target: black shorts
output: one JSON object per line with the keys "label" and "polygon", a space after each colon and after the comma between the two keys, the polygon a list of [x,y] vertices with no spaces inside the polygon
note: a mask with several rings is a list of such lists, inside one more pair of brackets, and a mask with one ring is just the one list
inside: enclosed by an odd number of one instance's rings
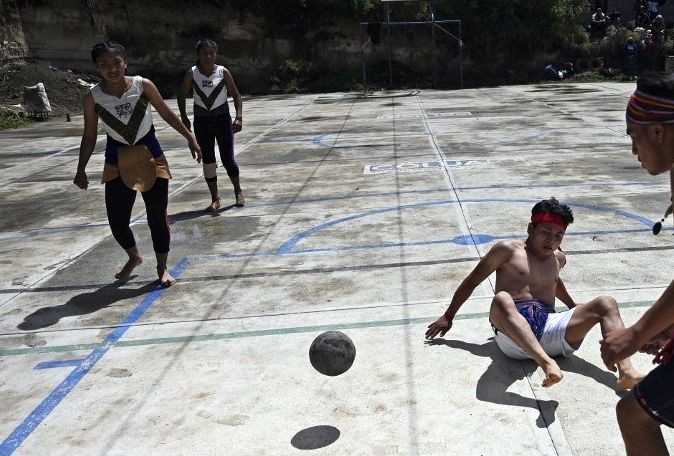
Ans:
{"label": "black shorts", "polygon": [[669,427],[674,427],[674,361],[666,365],[660,365],[652,371],[640,382],[635,387],[633,391],[637,401],[650,417],[656,421]]}

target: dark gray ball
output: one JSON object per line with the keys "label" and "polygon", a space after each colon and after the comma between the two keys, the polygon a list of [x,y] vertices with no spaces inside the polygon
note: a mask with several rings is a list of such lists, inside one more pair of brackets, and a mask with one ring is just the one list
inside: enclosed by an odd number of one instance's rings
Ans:
{"label": "dark gray ball", "polygon": [[311,345],[309,352],[310,361],[313,367],[319,372],[328,376],[337,376],[347,371],[352,365],[354,361],[356,353],[355,347],[351,339],[343,333],[338,331],[328,331],[317,336]]}

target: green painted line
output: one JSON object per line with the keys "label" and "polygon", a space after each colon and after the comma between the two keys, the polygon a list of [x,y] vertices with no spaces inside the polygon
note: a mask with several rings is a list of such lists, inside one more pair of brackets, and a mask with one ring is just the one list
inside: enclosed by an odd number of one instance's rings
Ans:
{"label": "green painted line", "polygon": [[[390,320],[382,320],[331,324],[325,325],[305,326],[249,331],[157,338],[121,341],[114,344],[115,347],[133,347],[154,345],[186,343],[268,336],[306,333],[345,329],[358,329],[409,325],[433,322],[438,316],[434,317],[426,317]],[[14,356],[31,354],[68,352],[90,350],[100,347],[100,343],[19,348],[15,349],[0,349],[0,357],[7,356]],[[488,317],[489,312],[480,312],[478,313],[464,313],[456,316],[454,320],[469,320]],[[650,307],[654,302],[648,301],[637,301],[620,304],[620,308]],[[556,307],[557,311],[567,310],[567,307]]]}
{"label": "green painted line", "polygon": [[0,356],[10,356],[30,354],[49,353],[53,353],[90,350],[100,347],[102,344],[94,343],[87,344],[81,344],[57,346],[48,346],[32,347],[13,349],[0,349]]}

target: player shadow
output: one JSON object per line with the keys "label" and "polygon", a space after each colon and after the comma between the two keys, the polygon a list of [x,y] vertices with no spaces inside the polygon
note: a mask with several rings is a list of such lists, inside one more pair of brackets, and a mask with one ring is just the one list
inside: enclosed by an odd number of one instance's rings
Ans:
{"label": "player shadow", "polygon": [[[492,362],[477,382],[476,391],[476,396],[479,400],[498,404],[521,407],[528,407],[538,411],[539,415],[535,424],[542,429],[555,421],[555,412],[558,406],[558,402],[554,400],[538,400],[507,391],[510,386],[515,382],[531,376],[538,367],[534,361],[519,361],[508,358],[503,354],[491,337],[487,343],[479,345],[458,340],[436,339],[426,341],[426,345],[443,345],[453,348],[467,351],[476,356],[491,358]],[[578,373],[589,377],[617,392],[616,387],[616,378],[613,374],[606,372],[577,356],[573,355],[566,359],[557,359],[558,363],[563,371]]]}
{"label": "player shadow", "polygon": [[20,330],[26,331],[45,328],[53,325],[59,322],[62,318],[83,315],[93,313],[109,306],[121,300],[130,299],[146,294],[158,288],[156,280],[136,289],[125,289],[120,287],[124,282],[118,281],[104,286],[93,292],[83,293],[72,297],[64,304],[56,306],[43,307],[28,315],[24,319],[17,327]]}
{"label": "player shadow", "polygon": [[168,215],[169,224],[173,224],[177,222],[191,220],[203,217],[214,217],[219,216],[220,213],[224,212],[236,207],[236,204],[232,204],[220,207],[217,211],[207,212],[203,209],[180,212],[175,214]]}

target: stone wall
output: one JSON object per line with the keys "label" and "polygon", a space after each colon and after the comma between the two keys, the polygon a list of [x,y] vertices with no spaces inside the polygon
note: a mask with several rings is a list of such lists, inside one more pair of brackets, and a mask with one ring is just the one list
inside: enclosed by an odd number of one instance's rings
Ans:
{"label": "stone wall", "polygon": [[332,25],[332,30],[320,30],[307,35],[271,36],[263,18],[219,6],[225,2],[203,1],[160,1],[130,2],[122,0],[19,0],[18,5],[26,41],[32,57],[47,61],[57,67],[85,71],[94,71],[89,55],[92,44],[105,39],[120,41],[129,51],[130,71],[150,75],[168,86],[177,81],[186,68],[194,64],[196,56],[194,47],[198,39],[207,36],[218,42],[222,63],[232,71],[238,84],[248,93],[268,90],[276,70],[286,59],[308,59],[320,66],[332,67],[337,71],[341,68],[349,68],[357,72],[361,62],[358,24],[355,20],[349,23]]}
{"label": "stone wall", "polygon": [[18,8],[15,0],[0,0],[0,63],[7,61],[25,57],[28,53],[28,49],[23,31]]}

